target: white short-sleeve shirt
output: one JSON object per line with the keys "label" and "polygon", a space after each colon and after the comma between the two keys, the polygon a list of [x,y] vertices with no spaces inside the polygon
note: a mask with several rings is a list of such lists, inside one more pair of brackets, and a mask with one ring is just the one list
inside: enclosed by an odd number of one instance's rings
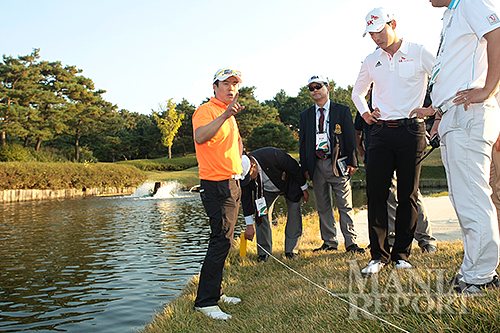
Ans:
{"label": "white short-sleeve shirt", "polygon": [[[454,0],[450,3],[450,7],[445,11],[443,19],[443,31],[446,31],[442,49],[441,61],[439,74],[433,87],[431,97],[435,108],[454,96],[459,91],[466,89],[478,87],[484,87],[487,71],[486,41],[483,36],[489,32],[500,27],[499,9],[495,7],[495,0]],[[456,5],[455,9],[451,8]]]}
{"label": "white short-sleeve shirt", "polygon": [[399,49],[393,56],[381,49],[375,50],[372,54],[368,55],[362,65],[356,82],[353,88],[352,97],[354,104],[361,114],[370,111],[365,98],[372,82],[374,83],[372,95],[372,106],[379,109],[381,114],[380,120],[394,120],[408,117],[411,111],[422,106],[425,97],[428,77],[431,73],[435,57],[421,45],[403,40]]}

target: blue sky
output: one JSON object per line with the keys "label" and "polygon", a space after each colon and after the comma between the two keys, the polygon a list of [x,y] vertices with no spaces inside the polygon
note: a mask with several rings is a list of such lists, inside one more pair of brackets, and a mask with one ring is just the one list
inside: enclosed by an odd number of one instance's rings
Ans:
{"label": "blue sky", "polygon": [[313,1],[281,0],[230,1],[224,0],[42,0],[2,0],[2,20],[0,24],[0,54],[16,56],[30,54],[33,48],[41,48],[41,60],[54,61],[59,60],[65,65],[73,65],[83,70],[83,75],[92,79],[98,89],[106,90],[105,99],[117,105],[121,109],[148,114],[162,102],[171,98],[178,103],[184,98],[196,106],[212,94],[212,77],[217,69],[228,66],[243,71],[243,86],[256,86],[255,95],[260,102],[271,99],[283,88],[289,96],[295,96],[311,75],[322,74],[343,87],[354,84],[362,61],[376,46],[368,36],[363,38],[365,16],[372,8],[383,6],[396,14],[398,36],[425,45],[433,54],[437,50],[443,9],[433,8],[428,0],[317,0]]}

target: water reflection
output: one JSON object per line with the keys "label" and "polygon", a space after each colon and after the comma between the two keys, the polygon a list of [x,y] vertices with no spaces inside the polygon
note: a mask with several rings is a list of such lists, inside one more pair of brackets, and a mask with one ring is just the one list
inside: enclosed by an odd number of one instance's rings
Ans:
{"label": "water reflection", "polygon": [[[199,195],[195,193],[178,192],[174,188],[156,198],[150,197],[148,188],[142,188],[136,196],[128,197],[74,199],[9,203],[3,203],[0,218],[0,331],[13,332],[26,331],[49,332],[57,331],[78,332],[132,332],[151,320],[154,312],[178,295],[189,279],[199,271],[208,244],[209,226]],[[302,207],[305,214],[314,210],[314,196],[311,190],[310,202]],[[275,209],[277,214],[285,214],[284,200],[279,200]],[[235,234],[239,234],[245,223],[241,213]],[[365,197],[363,191],[356,196]]]}
{"label": "water reflection", "polygon": [[208,224],[200,208],[201,202],[196,193],[161,199],[136,197],[120,198],[99,198],[15,203],[3,204],[0,227],[1,256],[0,269],[0,331],[32,331],[124,332],[139,328],[150,320],[155,310],[177,295],[191,277],[198,272],[206,250]]}

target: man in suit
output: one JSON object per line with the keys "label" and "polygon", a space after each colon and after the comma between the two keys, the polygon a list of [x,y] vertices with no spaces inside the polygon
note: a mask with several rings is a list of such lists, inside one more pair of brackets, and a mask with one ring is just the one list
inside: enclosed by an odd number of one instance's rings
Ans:
{"label": "man in suit", "polygon": [[340,225],[345,241],[346,252],[364,253],[364,250],[355,243],[357,235],[354,229],[350,178],[357,170],[356,144],[355,133],[350,110],[347,106],[331,102],[329,98],[330,87],[327,81],[321,76],[314,76],[309,79],[308,86],[312,98],[317,104],[300,113],[300,164],[306,178],[312,180],[320,223],[320,228],[323,245],[313,251],[332,251],[338,248],[337,232],[332,208],[331,187],[335,194],[340,216]]}
{"label": "man in suit", "polygon": [[[251,240],[255,234],[254,223],[255,216],[257,228],[258,257],[258,262],[264,262],[268,260],[268,254],[261,248],[264,248],[268,253],[272,253],[272,233],[271,226],[273,206],[279,195],[283,195],[286,199],[288,215],[285,230],[285,256],[289,259],[296,259],[298,255],[299,239],[302,233],[301,197],[306,203],[309,197],[307,183],[297,161],[284,151],[273,147],[265,147],[242,156],[242,166],[245,177],[241,182],[242,195],[241,200],[247,228],[245,237]],[[265,208],[259,203],[265,204]]]}

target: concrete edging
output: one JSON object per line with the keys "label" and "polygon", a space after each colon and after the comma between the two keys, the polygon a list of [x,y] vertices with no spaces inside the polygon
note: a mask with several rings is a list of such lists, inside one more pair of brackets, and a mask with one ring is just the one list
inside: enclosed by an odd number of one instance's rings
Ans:
{"label": "concrete edging", "polygon": [[60,190],[44,189],[24,189],[4,190],[0,191],[0,203],[16,202],[38,200],[40,200],[70,198],[90,196],[102,196],[125,195],[133,194],[137,188],[135,187],[124,188],[109,187],[105,188],[79,189],[64,189]]}

